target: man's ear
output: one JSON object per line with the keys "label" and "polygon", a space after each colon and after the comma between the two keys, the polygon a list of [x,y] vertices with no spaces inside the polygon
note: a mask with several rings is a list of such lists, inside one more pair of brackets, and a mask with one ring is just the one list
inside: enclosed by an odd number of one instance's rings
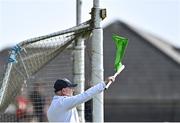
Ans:
{"label": "man's ear", "polygon": [[64,87],[61,91],[63,94],[65,91]]}

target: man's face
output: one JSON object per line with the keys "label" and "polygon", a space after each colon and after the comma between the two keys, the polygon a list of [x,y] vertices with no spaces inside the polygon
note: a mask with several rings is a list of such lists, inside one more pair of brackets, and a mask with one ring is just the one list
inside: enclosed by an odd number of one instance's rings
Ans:
{"label": "man's face", "polygon": [[63,88],[62,91],[63,95],[66,96],[73,96],[74,89],[69,87],[65,87],[67,88]]}

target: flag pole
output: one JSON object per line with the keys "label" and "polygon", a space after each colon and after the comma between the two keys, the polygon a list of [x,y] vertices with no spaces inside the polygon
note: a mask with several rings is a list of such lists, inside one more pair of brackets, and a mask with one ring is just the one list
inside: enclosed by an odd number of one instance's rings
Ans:
{"label": "flag pole", "polygon": [[[121,68],[119,68],[121,69],[117,71],[113,76],[115,79],[117,76],[117,74],[118,76],[125,67],[123,64]],[[112,81],[110,82],[106,85],[106,89],[110,88],[109,87],[112,83]]]}

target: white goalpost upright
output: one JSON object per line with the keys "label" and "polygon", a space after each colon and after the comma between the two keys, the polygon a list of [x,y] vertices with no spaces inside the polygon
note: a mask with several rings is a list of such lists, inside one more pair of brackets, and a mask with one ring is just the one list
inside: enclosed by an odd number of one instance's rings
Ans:
{"label": "white goalpost upright", "polygon": [[[93,25],[92,38],[92,73],[92,79],[93,84],[96,84],[103,81],[104,79],[103,59],[103,32],[102,27],[100,23],[102,19],[101,20],[100,14],[101,16],[100,11],[102,12],[100,8],[100,1],[98,0],[93,0],[92,16]],[[93,122],[104,122],[104,101],[103,92],[93,98]]]}
{"label": "white goalpost upright", "polygon": [[[80,93],[84,92],[85,84],[85,58],[84,60],[85,53],[84,48],[85,50],[84,41],[80,36],[75,42],[74,44],[74,48],[73,55],[74,53],[73,66],[73,78],[74,82],[78,84],[78,85],[75,91],[76,94],[80,94]],[[81,14],[82,4],[82,0],[76,0],[76,25],[79,25],[81,22]],[[84,103],[78,106],[77,107],[79,117],[80,121],[81,122],[85,122],[85,107]]]}

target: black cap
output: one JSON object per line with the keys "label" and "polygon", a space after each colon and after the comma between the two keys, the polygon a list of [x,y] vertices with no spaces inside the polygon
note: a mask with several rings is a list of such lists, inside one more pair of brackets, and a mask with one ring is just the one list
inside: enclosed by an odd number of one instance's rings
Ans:
{"label": "black cap", "polygon": [[69,80],[65,78],[66,79],[60,79],[56,80],[56,81],[54,85],[55,92],[56,92],[63,89],[63,88],[70,87],[75,87],[78,85],[76,84],[72,84]]}

